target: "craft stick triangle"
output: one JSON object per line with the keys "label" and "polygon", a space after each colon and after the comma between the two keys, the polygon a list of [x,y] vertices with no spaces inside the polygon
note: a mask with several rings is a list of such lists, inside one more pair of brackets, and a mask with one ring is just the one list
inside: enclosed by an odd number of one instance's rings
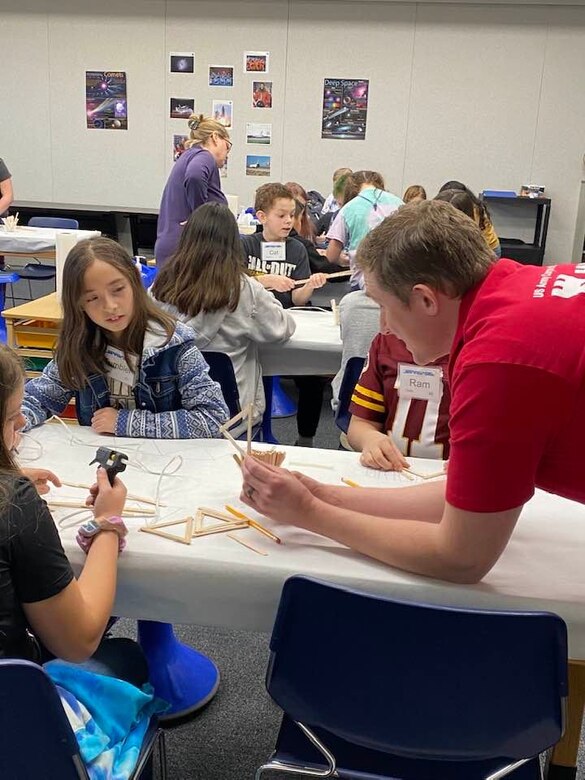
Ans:
{"label": "craft stick triangle", "polygon": [[[193,538],[242,529],[248,527],[248,521],[235,519],[232,515],[226,514],[210,508],[199,507],[194,516],[190,516],[179,519],[163,521],[141,527],[140,530],[166,539],[184,544],[190,545]],[[164,529],[170,528],[184,524],[184,534],[173,533]],[[220,522],[205,523],[208,518]]]}
{"label": "craft stick triangle", "polygon": [[[164,521],[141,527],[139,530],[148,533],[156,535],[174,541],[179,542],[190,546],[193,533],[194,518],[191,515],[180,519],[168,521]],[[185,524],[184,532],[182,536],[177,534],[171,533],[162,529],[180,525]]]}

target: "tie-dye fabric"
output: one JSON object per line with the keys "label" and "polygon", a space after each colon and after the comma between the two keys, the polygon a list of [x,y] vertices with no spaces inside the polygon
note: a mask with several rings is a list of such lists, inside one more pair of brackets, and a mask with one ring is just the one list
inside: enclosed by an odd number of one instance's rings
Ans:
{"label": "tie-dye fabric", "polygon": [[125,681],[88,671],[72,664],[57,660],[45,664],[45,669],[57,687],[64,708],[79,745],[81,755],[92,780],[127,780],[136,766],[144,737],[152,715],[167,710],[167,705],[153,695],[151,686],[145,685],[142,690]]}

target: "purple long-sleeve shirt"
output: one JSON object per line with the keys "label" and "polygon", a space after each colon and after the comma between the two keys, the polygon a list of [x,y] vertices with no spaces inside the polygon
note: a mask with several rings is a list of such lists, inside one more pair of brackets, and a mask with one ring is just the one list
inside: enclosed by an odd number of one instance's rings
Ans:
{"label": "purple long-sleeve shirt", "polygon": [[214,158],[208,150],[196,144],[183,153],[174,164],[164,189],[159,210],[155,256],[158,266],[162,266],[177,248],[182,230],[182,223],[186,221],[194,210],[204,203],[211,201],[227,204],[227,200],[221,190],[219,172]]}

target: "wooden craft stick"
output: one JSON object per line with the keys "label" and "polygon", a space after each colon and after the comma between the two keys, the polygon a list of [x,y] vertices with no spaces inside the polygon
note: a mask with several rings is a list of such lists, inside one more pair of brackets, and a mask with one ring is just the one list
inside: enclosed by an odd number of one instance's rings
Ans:
{"label": "wooden craft stick", "polygon": [[268,529],[258,522],[243,513],[228,505],[224,505],[227,510],[236,517],[247,522],[248,525],[255,530],[263,534],[278,544],[282,544],[282,540]]}
{"label": "wooden craft stick", "polygon": [[251,456],[252,448],[252,424],[253,410],[253,406],[254,405],[250,404],[247,409],[247,454]]}
{"label": "wooden craft stick", "polygon": [[163,528],[181,524],[182,523],[188,523],[188,521],[194,519],[190,516],[179,519],[164,521],[153,523],[145,527],[150,529],[155,528]]}
{"label": "wooden craft stick", "polygon": [[[446,473],[444,470],[430,473],[419,472],[411,468],[408,470],[410,474],[425,480],[445,475]],[[406,472],[401,472],[404,473]]]}
{"label": "wooden craft stick", "polygon": [[258,549],[252,545],[245,541],[228,532],[227,537],[252,551],[260,555],[266,556],[269,554],[266,552]]}
{"label": "wooden craft stick", "polygon": [[138,530],[155,535],[177,542],[187,545],[190,545],[191,541],[191,536],[187,538],[165,532],[157,528],[142,527]]}
{"label": "wooden craft stick", "polygon": [[[128,500],[132,500],[147,504],[156,505],[156,500],[148,497],[139,496],[134,494],[128,493],[126,497]],[[69,487],[90,490],[92,486],[88,484],[84,483],[80,483],[61,480],[61,485]],[[167,505],[159,501],[158,506],[162,507],[166,507]]]}
{"label": "wooden craft stick", "polygon": [[361,487],[361,485],[353,480],[350,479],[345,477],[341,477],[341,481],[345,484],[351,487],[356,488]]}
{"label": "wooden craft stick", "polygon": [[401,470],[398,473],[407,477],[409,480],[413,481],[415,477],[415,476],[419,476],[417,473],[412,471],[412,469],[408,468],[407,470],[406,468]]}
{"label": "wooden craft stick", "polygon": [[222,434],[234,447],[243,459],[246,455],[245,451],[232,436],[227,429],[222,426],[220,430]]}
{"label": "wooden craft stick", "polygon": [[[348,277],[352,275],[353,271],[351,269],[346,271],[342,271],[329,274],[325,274],[328,280],[333,278],[337,278]],[[295,287],[300,286],[306,284],[309,280],[309,278],[306,279],[295,281]]]}
{"label": "wooden craft stick", "polygon": [[205,528],[199,531],[194,531],[191,537],[195,538],[238,530],[244,529],[248,527],[247,523],[242,521],[241,523],[235,522],[221,526],[214,526],[210,528]]}
{"label": "wooden craft stick", "polygon": [[317,463],[301,462],[293,461],[288,464],[292,467],[317,468],[331,470],[333,469],[333,466],[322,464]]}
{"label": "wooden craft stick", "polygon": [[235,461],[240,469],[241,469],[242,464],[242,460],[241,457],[236,454],[233,454],[232,456]]}
{"label": "wooden craft stick", "polygon": [[[62,508],[85,509],[90,510],[93,508],[87,505],[83,502],[77,501],[68,501],[64,499],[54,500],[56,499],[51,499],[46,502],[49,507]],[[155,510],[148,508],[128,507],[123,510],[122,515],[133,516],[155,516]]]}

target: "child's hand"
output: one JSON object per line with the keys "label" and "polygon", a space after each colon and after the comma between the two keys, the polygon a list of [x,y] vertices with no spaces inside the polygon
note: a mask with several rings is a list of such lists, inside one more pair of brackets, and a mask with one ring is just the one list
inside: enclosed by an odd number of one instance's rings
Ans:
{"label": "child's hand", "polygon": [[33,484],[40,496],[46,494],[50,491],[49,481],[57,487],[61,487],[61,481],[54,473],[47,469],[29,468],[22,468],[21,471]]}
{"label": "child's hand", "polygon": [[96,433],[105,434],[115,434],[118,410],[106,406],[106,408],[98,409],[94,414],[91,421],[91,427]]}
{"label": "child's hand", "polygon": [[342,251],[339,256],[338,260],[335,262],[342,267],[349,268],[350,264],[350,260],[349,253],[345,251]]}
{"label": "child's hand", "polygon": [[275,274],[266,274],[255,277],[266,289],[281,292],[289,292],[295,288],[295,284],[294,280],[288,277]]}
{"label": "child's hand", "polygon": [[310,289],[317,289],[325,285],[327,281],[327,275],[323,273],[316,273],[311,276],[305,286]]}
{"label": "child's hand", "polygon": [[393,441],[391,435],[376,431],[372,431],[365,441],[362,449],[362,453],[360,457],[360,463],[369,468],[385,471],[400,471],[404,468],[408,468],[409,464],[404,457]]}
{"label": "child's hand", "polygon": [[111,485],[106,471],[102,466],[97,469],[96,483],[90,489],[90,494],[86,500],[86,505],[92,507],[96,518],[100,517],[107,518],[114,516],[120,516],[123,511],[125,503],[127,491],[125,486],[119,478],[115,477],[113,486]]}

